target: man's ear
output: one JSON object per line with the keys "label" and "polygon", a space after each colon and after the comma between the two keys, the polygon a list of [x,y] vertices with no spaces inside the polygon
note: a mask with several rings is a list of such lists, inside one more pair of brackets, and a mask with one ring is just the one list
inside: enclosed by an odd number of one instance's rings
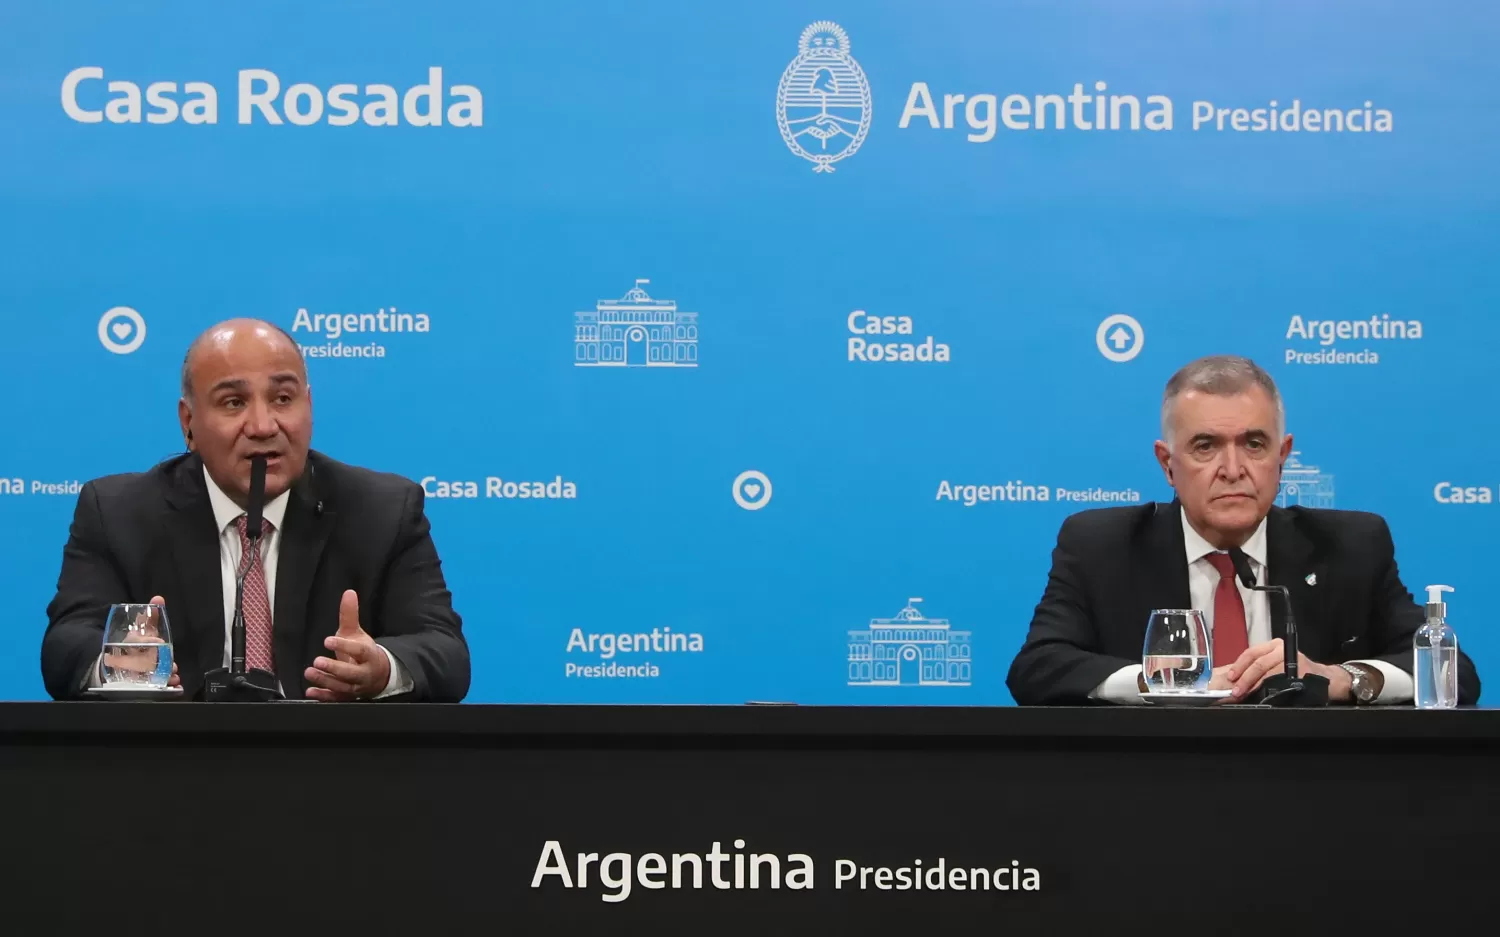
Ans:
{"label": "man's ear", "polygon": [[1293,448],[1293,436],[1287,433],[1283,438],[1279,453],[1278,468],[1278,483],[1280,482],[1286,461],[1288,459]]}
{"label": "man's ear", "polygon": [[1173,485],[1173,473],[1170,461],[1171,455],[1170,449],[1164,441],[1157,440],[1154,445],[1154,454],[1164,474],[1169,486]]}
{"label": "man's ear", "polygon": [[180,429],[183,434],[186,446],[189,451],[193,451],[193,433],[191,427],[192,410],[186,398],[179,398],[178,413]]}

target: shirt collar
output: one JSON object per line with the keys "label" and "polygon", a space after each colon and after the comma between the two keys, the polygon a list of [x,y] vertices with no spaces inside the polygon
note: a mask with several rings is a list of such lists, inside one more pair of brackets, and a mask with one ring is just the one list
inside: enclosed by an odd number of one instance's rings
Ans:
{"label": "shirt collar", "polygon": [[[216,484],[204,465],[203,472],[218,531],[220,534],[246,512],[232,501],[228,495]],[[271,523],[277,531],[281,529],[289,497],[289,490],[268,501],[263,509],[263,517]]]}
{"label": "shirt collar", "polygon": [[[1187,561],[1190,565],[1206,556],[1220,551],[1204,539],[1191,525],[1183,508],[1181,517]],[[1264,517],[1253,534],[1241,547],[1244,553],[1263,569],[1268,567],[1266,559],[1266,531],[1267,521]]]}

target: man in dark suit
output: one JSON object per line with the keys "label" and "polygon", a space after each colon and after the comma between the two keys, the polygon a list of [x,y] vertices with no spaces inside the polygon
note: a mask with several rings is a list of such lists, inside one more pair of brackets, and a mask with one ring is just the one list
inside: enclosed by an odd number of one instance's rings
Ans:
{"label": "man in dark suit", "polygon": [[305,365],[294,340],[278,327],[258,320],[234,320],[211,328],[194,342],[185,360],[178,419],[189,451],[142,473],[110,476],[87,483],[80,493],[42,648],[42,670],[47,691],[56,699],[76,698],[101,679],[98,668],[106,612],[112,603],[147,599],[168,608],[178,677],[188,699],[200,696],[206,672],[227,665],[235,574],[249,566],[245,522],[252,456],[267,461],[261,563],[248,569],[244,602],[248,664],[274,673],[285,697],[333,701],[364,699],[458,702],[468,693],[469,655],[423,511],[423,491],[406,479],[346,465],[311,450],[312,410]]}
{"label": "man in dark suit", "polygon": [[[1068,517],[1060,530],[1047,586],[1006,682],[1018,704],[1136,703],[1145,687],[1141,663],[1149,612],[1162,608],[1195,608],[1204,611],[1212,637],[1212,687],[1232,690],[1229,701],[1249,701],[1265,679],[1283,671],[1285,623],[1281,603],[1246,588],[1236,579],[1226,550],[1238,547],[1247,555],[1258,584],[1286,585],[1297,620],[1300,672],[1328,678],[1330,703],[1409,703],[1412,698],[1412,637],[1425,616],[1399,578],[1390,531],[1381,517],[1363,512],[1274,507],[1282,464],[1292,450],[1280,394],[1267,373],[1248,359],[1218,355],[1185,365],[1167,384],[1162,409],[1163,439],[1155,442],[1156,457],[1178,497],[1171,503],[1085,511]],[[1459,702],[1472,705],[1479,698],[1480,682],[1470,659],[1460,655]]]}

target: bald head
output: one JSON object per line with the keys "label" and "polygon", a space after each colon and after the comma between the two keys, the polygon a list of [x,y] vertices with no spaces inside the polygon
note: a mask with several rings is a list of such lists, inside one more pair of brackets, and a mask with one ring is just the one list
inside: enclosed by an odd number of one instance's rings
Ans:
{"label": "bald head", "polygon": [[251,463],[257,456],[266,459],[266,496],[273,499],[299,479],[305,466],[312,432],[311,400],[304,361],[296,341],[281,328],[259,319],[233,319],[211,327],[192,342],[184,358],[179,420],[188,449],[198,454],[214,483],[242,507],[247,501]]}
{"label": "bald head", "polygon": [[[247,318],[238,318],[219,323],[202,332],[189,346],[182,365],[181,382],[182,397],[191,405],[194,397],[193,370],[195,356],[201,348],[209,346],[221,346],[233,341],[243,333],[263,341],[282,341],[300,357],[299,346],[293,337],[279,326],[263,320]],[[305,384],[306,374],[304,364],[303,369],[303,379]]]}

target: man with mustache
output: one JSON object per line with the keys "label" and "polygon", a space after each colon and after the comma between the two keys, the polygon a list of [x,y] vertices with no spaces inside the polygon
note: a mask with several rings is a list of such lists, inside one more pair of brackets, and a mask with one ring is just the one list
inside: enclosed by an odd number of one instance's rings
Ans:
{"label": "man with mustache", "polygon": [[267,460],[260,563],[246,572],[244,598],[247,666],[272,672],[286,698],[337,701],[380,699],[459,702],[469,689],[469,654],[423,511],[423,491],[406,479],[343,464],[311,450],[312,400],[303,358],[294,339],[268,322],[240,318],[213,326],[194,341],[185,357],[178,419],[188,452],[142,473],[109,476],[87,483],[80,493],[42,648],[41,663],[46,689],[56,699],[76,698],[100,683],[99,660],[106,614],[111,603],[151,601],[167,608],[179,680],[188,698],[200,697],[206,673],[229,663],[235,579],[249,561],[246,515],[252,457]]}
{"label": "man with mustache", "polygon": [[[1212,688],[1232,690],[1229,702],[1252,701],[1263,680],[1284,670],[1282,602],[1243,587],[1235,575],[1227,550],[1238,546],[1247,555],[1258,584],[1287,585],[1297,622],[1300,673],[1328,678],[1330,703],[1409,703],[1412,698],[1412,637],[1425,617],[1398,576],[1391,534],[1381,517],[1363,512],[1274,507],[1282,465],[1293,448],[1280,395],[1270,376],[1250,359],[1213,355],[1185,365],[1166,384],[1162,408],[1162,439],[1155,442],[1155,456],[1177,497],[1172,503],[1092,510],[1069,516],[1059,533],[1048,583],[1006,683],[1019,704],[1139,703],[1145,685],[1140,664],[1149,612],[1160,607],[1202,609],[1212,636]],[[1481,684],[1470,659],[1460,654],[1459,697],[1463,705],[1477,702]]]}

